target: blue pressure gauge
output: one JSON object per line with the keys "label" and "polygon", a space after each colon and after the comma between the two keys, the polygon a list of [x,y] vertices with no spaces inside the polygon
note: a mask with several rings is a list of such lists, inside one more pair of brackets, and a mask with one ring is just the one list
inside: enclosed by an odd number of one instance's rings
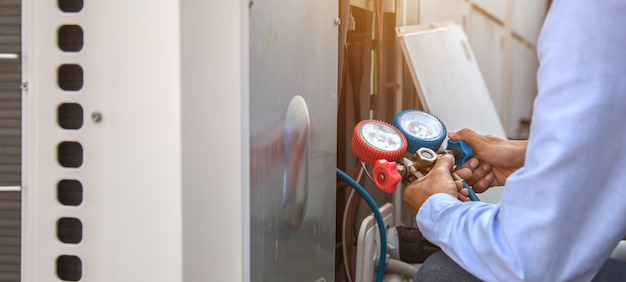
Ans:
{"label": "blue pressure gauge", "polygon": [[396,116],[394,121],[395,125],[405,136],[408,142],[407,152],[412,154],[416,153],[419,148],[428,148],[434,151],[438,151],[446,136],[447,132],[444,124],[435,116],[426,112],[418,110],[406,110],[401,112]]}

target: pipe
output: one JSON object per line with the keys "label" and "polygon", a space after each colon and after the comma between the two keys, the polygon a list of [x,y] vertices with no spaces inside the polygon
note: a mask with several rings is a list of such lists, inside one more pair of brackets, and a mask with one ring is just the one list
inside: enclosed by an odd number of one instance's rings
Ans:
{"label": "pipe", "polygon": [[390,258],[387,265],[387,272],[389,273],[393,273],[402,275],[408,278],[413,279],[417,273],[418,269],[412,265],[402,261]]}
{"label": "pipe", "polygon": [[385,226],[384,221],[378,207],[372,197],[368,194],[366,190],[353,179],[344,172],[338,168],[336,170],[337,174],[352,186],[366,201],[372,210],[376,219],[378,227],[380,238],[380,245],[379,264],[376,281],[379,282],[383,281],[384,274],[386,266],[383,262],[387,259],[387,250],[386,252],[387,244]]}

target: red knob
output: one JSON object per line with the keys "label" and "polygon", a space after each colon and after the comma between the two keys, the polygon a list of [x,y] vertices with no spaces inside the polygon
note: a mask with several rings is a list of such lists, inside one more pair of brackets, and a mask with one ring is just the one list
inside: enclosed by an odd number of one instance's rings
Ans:
{"label": "red knob", "polygon": [[380,159],[375,162],[373,173],[373,177],[376,184],[379,189],[385,192],[390,194],[394,192],[397,188],[397,184],[402,180],[402,177],[398,171],[396,162],[390,162],[384,159]]}

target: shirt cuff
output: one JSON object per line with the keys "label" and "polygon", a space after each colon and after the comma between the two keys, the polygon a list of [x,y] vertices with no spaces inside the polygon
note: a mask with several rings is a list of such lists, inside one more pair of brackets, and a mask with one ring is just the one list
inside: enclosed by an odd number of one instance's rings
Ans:
{"label": "shirt cuff", "polygon": [[439,216],[440,216],[442,210],[451,205],[462,203],[460,200],[446,193],[436,193],[438,194],[431,195],[424,203],[419,210],[416,216],[416,221],[419,229],[425,237],[427,239],[431,242],[437,245],[442,238],[437,238],[436,235],[447,234],[441,230],[439,230],[444,228],[445,224],[441,224]]}

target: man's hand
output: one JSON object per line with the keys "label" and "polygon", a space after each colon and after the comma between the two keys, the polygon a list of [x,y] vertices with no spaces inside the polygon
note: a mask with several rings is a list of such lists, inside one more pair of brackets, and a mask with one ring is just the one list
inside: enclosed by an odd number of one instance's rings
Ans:
{"label": "man's hand", "polygon": [[403,192],[403,199],[407,205],[409,212],[414,216],[416,215],[419,209],[430,196],[437,193],[445,193],[455,197],[460,197],[459,192],[462,187],[462,183],[454,181],[451,175],[451,171],[455,163],[454,156],[447,154],[439,158],[430,172],[425,176],[415,181],[406,187]]}
{"label": "man's hand", "polygon": [[[449,132],[449,138],[453,140],[463,140],[468,143],[474,152],[474,157],[458,169],[458,173],[469,185],[473,186],[474,191],[480,193],[485,191],[492,186],[500,186],[504,185],[508,176],[520,168],[524,165],[527,141],[520,141],[508,140],[489,135],[480,135],[469,129],[463,129],[457,132]],[[467,170],[471,170],[471,176],[463,177],[468,175]]]}

